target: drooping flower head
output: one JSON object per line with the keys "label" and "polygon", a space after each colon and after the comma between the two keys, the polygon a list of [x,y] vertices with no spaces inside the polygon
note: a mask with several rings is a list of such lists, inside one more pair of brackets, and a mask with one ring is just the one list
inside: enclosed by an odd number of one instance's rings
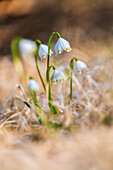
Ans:
{"label": "drooping flower head", "polygon": [[56,57],[58,52],[60,55],[63,51],[64,50],[68,52],[72,51],[71,50],[71,49],[70,45],[68,41],[60,37],[59,39],[58,37],[58,40],[56,44],[55,45],[55,55]]}
{"label": "drooping flower head", "polygon": [[62,82],[66,79],[64,73],[58,70],[54,70],[54,71],[51,78],[51,84],[55,84],[59,82]]}
{"label": "drooping flower head", "polygon": [[83,62],[79,60],[77,62],[76,60],[75,69],[76,73],[77,73],[81,74],[83,70],[84,71],[87,71],[87,65]]}
{"label": "drooping flower head", "polygon": [[37,82],[33,79],[30,79],[28,85],[28,89],[31,90],[35,91],[35,92],[39,91],[39,86]]}
{"label": "drooping flower head", "polygon": [[[38,54],[41,60],[47,57],[48,53],[48,46],[44,44],[40,44],[39,47],[39,49]],[[50,57],[51,55],[52,54],[53,54],[52,50],[50,48]]]}
{"label": "drooping flower head", "polygon": [[21,56],[25,59],[25,58],[33,56],[34,51],[37,50],[37,46],[36,46],[35,42],[34,42],[31,40],[26,39],[22,39],[21,41],[20,39],[19,46],[19,51]]}

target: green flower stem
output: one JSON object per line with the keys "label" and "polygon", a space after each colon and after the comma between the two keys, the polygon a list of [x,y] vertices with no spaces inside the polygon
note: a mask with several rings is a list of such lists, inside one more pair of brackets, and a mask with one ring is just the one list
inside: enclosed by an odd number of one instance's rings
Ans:
{"label": "green flower stem", "polygon": [[42,108],[39,106],[38,100],[37,102],[36,92],[32,90],[29,91],[29,96],[31,99],[31,101],[35,104],[33,105],[40,107],[38,108]]}
{"label": "green flower stem", "polygon": [[48,86],[48,104],[51,109],[52,103],[51,90],[50,83],[50,79],[49,74],[50,68],[49,64],[50,58],[50,51],[53,37],[56,35],[57,35],[59,39],[61,37],[59,33],[57,32],[53,32],[50,36],[48,43],[48,52],[47,65],[46,79]]}
{"label": "green flower stem", "polygon": [[[48,97],[49,98],[48,103],[49,107],[51,107],[53,102],[52,100],[51,93],[51,88],[50,81],[49,79],[48,86],[48,92],[49,90]],[[49,70],[48,70],[50,73],[50,69],[53,68],[53,70],[56,70],[55,66],[51,65],[50,67],[49,65]]]}
{"label": "green flower stem", "polygon": [[35,39],[35,43],[39,45],[41,45],[42,44],[40,40],[37,39],[36,41]]}
{"label": "green flower stem", "polygon": [[74,60],[77,61],[79,60],[75,57],[71,59],[70,64],[71,75],[70,76],[70,98],[72,101],[72,78],[73,70],[73,66]]}
{"label": "green flower stem", "polygon": [[37,70],[38,73],[41,81],[44,89],[46,93],[46,87],[43,79],[38,65],[37,56],[37,51],[38,50],[34,51],[34,56]]}
{"label": "green flower stem", "polygon": [[[29,90],[28,93],[29,96],[32,100],[36,107],[37,105],[40,109],[40,107],[38,103],[36,95],[36,91],[34,90]],[[30,80],[34,80],[34,79],[31,75],[29,78]]]}
{"label": "green flower stem", "polygon": [[56,70],[55,66],[51,65],[50,67],[49,65],[49,72],[52,67],[54,71],[55,70]]}
{"label": "green flower stem", "polygon": [[17,37],[13,39],[11,43],[11,49],[13,61],[15,68],[19,77],[19,79],[21,83],[24,87],[24,88],[27,87],[27,82],[26,84],[27,80],[26,82],[26,77],[23,65],[19,57],[19,53],[18,46],[19,43],[22,38],[21,37]]}

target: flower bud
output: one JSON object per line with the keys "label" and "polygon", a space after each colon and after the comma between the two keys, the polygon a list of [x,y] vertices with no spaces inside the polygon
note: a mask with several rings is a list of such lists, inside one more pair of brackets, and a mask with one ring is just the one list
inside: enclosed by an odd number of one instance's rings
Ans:
{"label": "flower bud", "polygon": [[31,90],[32,90],[36,92],[39,91],[39,86],[37,82],[35,80],[31,79],[29,80],[28,89]]}

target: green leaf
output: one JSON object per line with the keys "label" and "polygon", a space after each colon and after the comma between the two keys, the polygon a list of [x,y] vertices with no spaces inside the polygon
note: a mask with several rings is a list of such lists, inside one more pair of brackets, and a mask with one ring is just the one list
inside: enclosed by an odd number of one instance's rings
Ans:
{"label": "green leaf", "polygon": [[27,107],[31,108],[31,107],[26,101],[22,101],[27,105]]}

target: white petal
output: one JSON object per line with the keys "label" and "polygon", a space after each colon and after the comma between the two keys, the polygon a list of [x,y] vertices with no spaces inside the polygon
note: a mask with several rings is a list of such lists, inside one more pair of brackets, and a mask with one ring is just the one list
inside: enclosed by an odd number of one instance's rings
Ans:
{"label": "white petal", "polygon": [[81,69],[81,70],[85,69],[84,70],[88,67],[87,66],[84,62],[80,61],[77,62],[79,62],[79,66]]}
{"label": "white petal", "polygon": [[[44,44],[41,44],[39,47],[39,49],[38,54],[41,59],[46,58],[48,54],[48,46]],[[52,54],[53,54],[52,50],[50,48],[50,57],[51,55]]]}
{"label": "white petal", "polygon": [[43,44],[41,44],[42,50],[47,56],[48,54],[48,46]]}
{"label": "white petal", "polygon": [[50,57],[51,55],[52,53],[53,55],[53,52],[50,48]]}
{"label": "white petal", "polygon": [[87,70],[87,65],[83,62],[78,60],[75,65],[75,71],[80,74],[81,74],[82,71]]}
{"label": "white petal", "polygon": [[55,70],[53,73],[52,77],[51,78],[51,82],[55,84],[55,83],[60,82],[62,82],[65,78],[65,77],[64,73],[58,70]]}
{"label": "white petal", "polygon": [[29,81],[28,88],[30,90],[39,91],[39,87],[38,83],[34,80],[33,79]]}
{"label": "white petal", "polygon": [[70,45],[68,41],[62,38],[61,39],[61,45],[62,47],[65,51],[70,52]]}
{"label": "white petal", "polygon": [[58,52],[60,55],[63,51],[63,49],[61,45],[61,38],[58,38],[58,40],[56,44],[55,45],[55,53],[56,57]]}
{"label": "white petal", "polygon": [[41,44],[39,47],[39,51],[38,52],[39,56],[41,59],[46,58],[47,54],[46,49],[48,49],[44,46],[46,45]]}
{"label": "white petal", "polygon": [[64,50],[68,52],[72,51],[71,50],[71,49],[70,45],[68,41],[62,38],[58,38],[58,40],[56,44],[55,45],[55,54],[56,56],[58,52],[60,55],[63,51]]}

